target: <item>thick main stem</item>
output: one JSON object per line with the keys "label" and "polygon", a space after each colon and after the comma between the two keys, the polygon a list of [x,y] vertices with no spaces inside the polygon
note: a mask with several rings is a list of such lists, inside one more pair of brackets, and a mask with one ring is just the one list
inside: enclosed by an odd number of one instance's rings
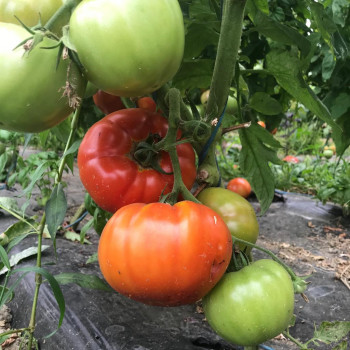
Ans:
{"label": "thick main stem", "polygon": [[237,58],[241,40],[241,37],[246,0],[225,0],[224,2],[220,36],[218,45],[218,49],[214,69],[210,90],[205,118],[208,123],[221,115],[224,109],[228,97],[229,91],[234,75]]}
{"label": "thick main stem", "polygon": [[[55,180],[55,186],[61,182],[63,173],[65,167],[67,154],[68,149],[71,147],[75,132],[76,132],[79,117],[81,109],[81,104],[75,111],[71,124],[70,132],[63,155],[61,159]],[[35,288],[32,307],[31,316],[28,328],[29,328],[28,350],[32,349],[33,337],[35,328],[36,318],[36,312],[39,294],[40,288],[42,281],[42,276],[39,274],[35,274]],[[36,267],[40,268],[42,264],[41,263],[41,257],[43,234],[46,221],[46,215],[44,211],[40,224],[38,234],[37,254],[37,258]]]}

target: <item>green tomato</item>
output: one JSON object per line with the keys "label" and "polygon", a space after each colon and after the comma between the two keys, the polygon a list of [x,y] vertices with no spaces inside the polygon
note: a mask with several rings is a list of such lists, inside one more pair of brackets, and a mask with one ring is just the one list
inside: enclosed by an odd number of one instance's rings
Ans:
{"label": "green tomato", "polygon": [[238,109],[237,99],[229,95],[226,107],[226,112],[230,114],[236,114]]}
{"label": "green tomato", "polygon": [[[0,85],[0,129],[31,133],[46,130],[58,124],[71,114],[73,110],[69,105],[68,98],[63,96],[63,91],[66,84],[68,60],[62,60],[56,70],[56,64],[58,52],[58,48],[45,50],[41,48],[56,45],[56,41],[46,38],[29,53],[25,53],[24,47],[20,47],[14,50],[17,45],[28,37],[28,33],[25,29],[18,25],[7,23],[0,23],[0,70],[1,74]],[[83,79],[73,63],[69,70],[70,82],[76,89],[80,94],[83,86]]]}
{"label": "green tomato", "polygon": [[225,274],[219,282],[203,299],[204,314],[210,325],[219,335],[230,342],[238,345],[251,346],[260,344],[276,336],[288,327],[292,318],[294,309],[294,294],[293,285],[290,276],[282,266],[273,260],[264,259],[257,261],[239,271]]}
{"label": "green tomato", "polygon": [[[198,200],[218,213],[225,222],[229,229],[231,234],[236,237],[247,241],[251,243],[255,243],[259,233],[259,227],[255,212],[250,203],[244,198],[238,194],[227,189],[211,187],[203,190],[198,196]],[[242,251],[250,252],[252,248],[239,243],[239,246]]]}
{"label": "green tomato", "polygon": [[[40,18],[43,26],[52,16],[63,4],[65,0],[0,0],[0,22],[4,22],[8,23],[19,24],[19,22],[16,17],[18,17],[25,25],[32,27],[38,24]],[[53,29],[54,32],[60,33],[60,28],[64,25],[68,23],[69,19],[68,15],[60,19]]]}
{"label": "green tomato", "polygon": [[327,159],[333,158],[332,157],[333,155],[333,151],[331,149],[327,149],[323,151],[323,156]]}
{"label": "green tomato", "polygon": [[148,94],[156,90],[173,78],[179,67],[182,60],[184,47],[184,28],[182,12],[177,0],[139,0],[127,1],[105,0],[83,0],[75,9],[70,20],[70,41],[75,47],[79,57],[86,70],[86,77],[100,89],[113,95],[127,97],[134,97]]}

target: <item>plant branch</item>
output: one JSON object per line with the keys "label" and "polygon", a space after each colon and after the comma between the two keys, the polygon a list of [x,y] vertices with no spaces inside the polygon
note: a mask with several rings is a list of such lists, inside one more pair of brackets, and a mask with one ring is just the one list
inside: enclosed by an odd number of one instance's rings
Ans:
{"label": "plant branch", "polygon": [[247,128],[251,126],[251,122],[246,122],[248,123],[243,123],[229,127],[222,129],[222,135],[223,135],[229,132],[243,128]]}

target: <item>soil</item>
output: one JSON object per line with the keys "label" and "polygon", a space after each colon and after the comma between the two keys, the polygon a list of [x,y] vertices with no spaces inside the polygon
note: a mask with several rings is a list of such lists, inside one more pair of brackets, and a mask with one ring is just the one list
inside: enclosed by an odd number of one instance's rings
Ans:
{"label": "soil", "polygon": [[[206,321],[199,303],[181,307],[169,308],[151,307],[130,300],[120,295],[99,290],[86,289],[73,284],[61,286],[66,301],[66,313],[61,327],[52,337],[44,338],[57,328],[59,313],[56,301],[48,284],[44,283],[41,288],[37,312],[37,325],[35,335],[38,340],[39,348],[46,350],[90,350],[106,349],[119,350],[198,350],[202,349],[227,350],[240,348],[226,342],[213,332]],[[258,244],[269,249],[290,266],[299,276],[312,275],[307,279],[310,283],[306,292],[307,303],[299,294],[296,298],[295,307],[296,323],[290,330],[291,335],[304,342],[311,338],[315,327],[323,321],[333,321],[350,320],[350,220],[342,217],[341,208],[330,204],[322,205],[308,196],[285,194],[276,198],[269,210],[263,215],[258,217],[260,232]],[[97,262],[88,264],[87,260],[97,251],[98,235],[89,230],[88,237],[91,244],[81,244],[70,240],[61,235],[57,235],[57,256],[49,239],[43,242],[51,247],[43,253],[43,264],[53,275],[64,272],[78,272],[101,276]],[[34,276],[30,273],[20,282],[15,291],[16,295],[0,316],[2,330],[8,329],[10,321],[12,328],[23,328],[29,323],[34,285]],[[74,213],[83,201],[85,193],[76,171],[74,175],[65,175],[68,186],[65,191],[68,200],[70,216]],[[284,350],[299,349],[296,345],[279,335],[274,339],[264,344],[265,349]],[[36,244],[36,237],[28,237],[12,251],[15,253]],[[17,220],[4,213],[0,217],[0,226],[1,232]],[[3,345],[3,349],[18,350],[18,339],[14,336]],[[30,214],[39,214],[34,195],[28,210]],[[15,198],[20,192],[15,189],[11,191],[2,190],[1,195]],[[319,342],[319,346],[309,345],[313,349],[331,349],[329,346]],[[254,258],[268,258],[264,253],[254,250]],[[21,263],[20,266],[34,265],[35,260],[31,258]],[[257,213],[259,208],[254,198],[249,198]],[[23,203],[24,198],[18,198],[19,204]],[[80,227],[90,218],[86,217]]]}

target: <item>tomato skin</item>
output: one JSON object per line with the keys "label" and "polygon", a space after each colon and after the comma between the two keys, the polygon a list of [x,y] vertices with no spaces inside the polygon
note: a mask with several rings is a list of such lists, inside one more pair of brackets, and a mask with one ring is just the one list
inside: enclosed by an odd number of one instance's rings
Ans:
{"label": "tomato skin", "polygon": [[[38,24],[40,17],[42,25],[45,25],[46,23],[60,7],[64,4],[65,0],[35,0],[37,1],[29,0],[0,0],[0,22],[12,23],[18,25],[21,23],[15,18],[18,17],[26,26],[32,27]],[[68,15],[58,21],[60,22],[54,25],[53,31],[61,35],[61,26],[68,24],[69,18]]]}
{"label": "tomato skin", "polygon": [[[56,70],[56,64],[58,49],[45,50],[41,48],[56,45],[56,41],[46,38],[27,55],[22,47],[13,50],[19,43],[28,37],[28,32],[20,26],[9,23],[0,23],[0,69],[1,73],[0,86],[0,129],[31,133],[46,130],[58,124],[71,114],[73,110],[68,103],[68,98],[62,96],[66,81],[69,60],[62,60]],[[70,74],[74,76],[73,83],[77,87],[77,92],[81,95],[84,80],[75,65],[71,63]]]}
{"label": "tomato skin", "polygon": [[[93,125],[85,135],[78,151],[78,164],[81,181],[94,201],[103,209],[113,213],[123,206],[136,202],[147,203],[159,201],[161,195],[170,192],[173,186],[174,178],[172,174],[165,174],[150,168],[144,168],[136,162],[133,156],[133,151],[135,143],[146,140],[150,133],[157,134],[163,139],[168,129],[167,120],[159,114],[140,108],[132,108],[117,111],[108,115]],[[177,144],[177,149],[183,181],[187,188],[191,188],[196,177],[195,153],[190,143]],[[172,173],[171,159],[167,152],[161,151],[159,155],[159,165],[167,173]]]}
{"label": "tomato skin", "polygon": [[266,128],[266,125],[264,121],[259,121],[257,122],[261,127]]}
{"label": "tomato skin", "polygon": [[227,187],[227,189],[236,193],[240,195],[245,198],[247,198],[251,193],[251,186],[249,182],[244,178],[237,177],[237,178],[232,179],[228,182]]}
{"label": "tomato skin", "polygon": [[120,97],[109,94],[108,93],[101,90],[99,90],[93,95],[93,99],[96,106],[105,114],[109,114],[116,111],[123,109],[125,109],[125,107]]}
{"label": "tomato skin", "polygon": [[[249,202],[241,196],[229,190],[222,188],[216,188],[212,187],[202,190],[197,198],[202,203],[217,212],[226,223],[232,235],[252,243],[256,242],[259,232],[259,227],[255,212],[253,208]],[[239,246],[242,251],[246,250],[248,254],[251,250],[251,248],[239,243]]]}
{"label": "tomato skin", "polygon": [[147,205],[139,203],[131,204],[122,208],[115,213],[105,226],[100,239],[98,250],[98,259],[103,276],[116,291],[130,298],[150,305],[167,306],[175,306],[193,303],[203,297],[220,279],[226,270],[232,254],[232,240],[226,225],[214,211],[203,205],[188,201],[177,202],[174,206],[163,203],[152,203]]}
{"label": "tomato skin", "polygon": [[212,328],[225,339],[237,345],[251,346],[260,344],[278,335],[287,328],[293,315],[294,307],[294,292],[291,278],[284,268],[275,261],[267,259],[261,259],[238,271],[225,274],[216,286],[203,299],[204,314]]}
{"label": "tomato skin", "polygon": [[283,158],[283,161],[290,163],[296,164],[299,163],[299,159],[297,157],[289,155],[287,155],[287,156]]}
{"label": "tomato skin", "polygon": [[150,97],[143,97],[137,100],[137,105],[140,109],[141,108],[147,109],[152,112],[156,112],[157,110],[157,105],[155,101]]}
{"label": "tomato skin", "polygon": [[70,40],[75,47],[79,57],[86,70],[87,79],[103,90],[116,96],[133,97],[146,95],[158,89],[171,79],[179,68],[182,60],[184,48],[184,27],[181,9],[177,0],[139,0],[127,1],[105,0],[82,0],[74,10],[70,20]]}

